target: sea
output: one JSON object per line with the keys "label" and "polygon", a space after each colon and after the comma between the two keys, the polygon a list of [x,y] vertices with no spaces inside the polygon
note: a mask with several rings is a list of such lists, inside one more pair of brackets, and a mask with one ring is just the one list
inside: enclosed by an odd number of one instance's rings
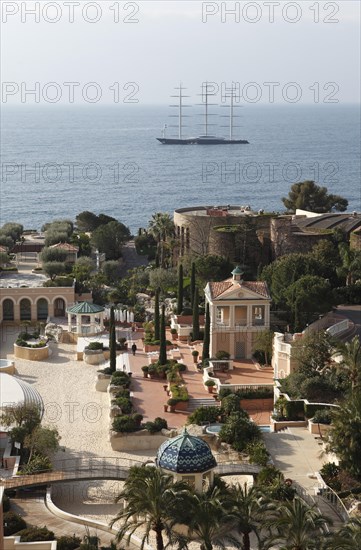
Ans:
{"label": "sea", "polygon": [[[169,146],[160,144],[156,139],[165,131],[168,137],[177,136],[177,119],[168,116],[175,113],[167,106],[147,106],[135,104],[105,106],[93,105],[48,106],[6,106],[2,108],[1,129],[1,165],[0,224],[10,221],[21,222],[26,229],[40,229],[43,224],[54,219],[74,219],[79,212],[86,210],[113,216],[129,226],[134,235],[140,227],[146,227],[154,212],[172,212],[178,208],[199,205],[249,205],[254,211],[284,211],[282,197],[286,196],[292,184],[309,179],[348,199],[350,211],[361,211],[360,136],[360,107],[355,105],[247,105],[238,110],[234,137],[249,140],[249,145],[205,145]],[[197,107],[188,110],[184,136],[192,136],[204,133]],[[210,133],[227,136],[229,131],[227,119],[214,116]],[[219,108],[215,115],[228,115]]]}

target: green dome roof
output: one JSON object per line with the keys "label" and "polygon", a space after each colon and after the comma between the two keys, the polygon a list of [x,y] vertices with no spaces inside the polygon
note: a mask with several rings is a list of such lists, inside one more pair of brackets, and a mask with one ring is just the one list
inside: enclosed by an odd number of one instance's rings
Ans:
{"label": "green dome roof", "polygon": [[101,306],[88,302],[84,301],[86,302],[79,302],[68,308],[67,307],[67,311],[68,313],[77,314],[95,314],[101,312],[103,312],[105,308]]}
{"label": "green dome roof", "polygon": [[171,471],[184,474],[201,473],[216,467],[217,463],[207,442],[198,437],[190,435],[185,428],[182,434],[163,443],[158,451],[157,458],[157,463],[159,467]]}
{"label": "green dome roof", "polygon": [[243,273],[243,272],[240,266],[238,264],[235,269],[231,272],[233,276],[234,275],[242,275]]}

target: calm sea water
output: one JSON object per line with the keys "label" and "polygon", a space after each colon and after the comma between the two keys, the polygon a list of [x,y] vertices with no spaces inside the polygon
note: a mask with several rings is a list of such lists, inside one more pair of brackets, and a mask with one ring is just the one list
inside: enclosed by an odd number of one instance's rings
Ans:
{"label": "calm sea water", "polygon": [[[123,106],[93,107],[5,107],[2,114],[2,176],[0,202],[1,224],[11,220],[22,222],[26,228],[40,228],[42,224],[55,218],[73,217],[82,210],[103,212],[116,217],[135,231],[146,224],[155,211],[171,212],[177,207],[206,204],[249,204],[253,209],[282,210],[282,199],[293,182],[312,179],[349,199],[349,210],[360,210],[360,112],[358,106],[245,106],[239,113],[237,136],[249,140],[250,145],[190,146],[165,146],[156,141],[164,124],[175,124],[176,120],[168,117],[171,110],[167,107]],[[204,131],[195,125],[199,108],[193,107],[190,127],[184,131],[189,135],[196,135]],[[227,135],[227,128],[214,127],[211,132]],[[176,134],[176,129],[168,128],[167,135]]]}

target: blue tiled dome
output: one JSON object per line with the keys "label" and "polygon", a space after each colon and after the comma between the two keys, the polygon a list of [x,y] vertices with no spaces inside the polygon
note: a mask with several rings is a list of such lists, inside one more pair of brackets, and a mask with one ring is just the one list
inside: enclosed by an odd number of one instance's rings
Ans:
{"label": "blue tiled dome", "polygon": [[163,443],[158,450],[157,459],[158,466],[166,470],[184,474],[201,473],[216,467],[217,463],[208,444],[200,438],[190,435],[185,428],[182,434]]}

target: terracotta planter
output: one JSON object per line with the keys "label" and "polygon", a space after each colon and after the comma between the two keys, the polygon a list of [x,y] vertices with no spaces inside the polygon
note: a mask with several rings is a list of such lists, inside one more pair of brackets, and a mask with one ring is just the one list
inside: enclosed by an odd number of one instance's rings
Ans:
{"label": "terracotta planter", "polygon": [[193,358],[193,362],[195,365],[198,361],[198,356],[192,356]]}
{"label": "terracotta planter", "polygon": [[164,412],[168,412],[168,405],[164,405]]}
{"label": "terracotta planter", "polygon": [[213,392],[213,386],[209,386],[207,387],[208,389],[208,393],[212,394]]}

